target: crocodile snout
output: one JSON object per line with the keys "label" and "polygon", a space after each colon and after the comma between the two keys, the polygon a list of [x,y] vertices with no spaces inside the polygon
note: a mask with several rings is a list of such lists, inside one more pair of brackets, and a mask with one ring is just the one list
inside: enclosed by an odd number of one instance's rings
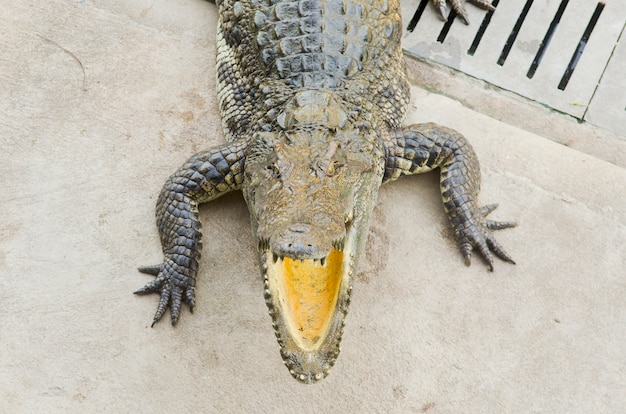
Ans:
{"label": "crocodile snout", "polygon": [[315,259],[319,259],[325,257],[330,249],[330,245],[325,249],[320,247],[314,233],[311,225],[303,223],[297,223],[288,227],[277,236],[271,244],[273,253],[281,257],[289,257],[296,260]]}
{"label": "crocodile snout", "polygon": [[289,227],[289,231],[293,232],[294,233],[310,233],[312,227],[309,224],[299,223]]}

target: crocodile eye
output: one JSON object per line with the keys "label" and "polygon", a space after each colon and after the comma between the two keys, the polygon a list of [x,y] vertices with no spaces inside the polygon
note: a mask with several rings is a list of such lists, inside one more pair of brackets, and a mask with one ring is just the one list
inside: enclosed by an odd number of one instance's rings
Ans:
{"label": "crocodile eye", "polygon": [[340,169],[344,167],[344,164],[339,162],[340,161],[334,161],[334,162],[330,164],[327,170],[326,175],[329,176],[334,176]]}
{"label": "crocodile eye", "polygon": [[275,164],[274,165],[273,163],[266,166],[265,169],[272,177],[276,178],[280,178],[280,172],[278,168]]}

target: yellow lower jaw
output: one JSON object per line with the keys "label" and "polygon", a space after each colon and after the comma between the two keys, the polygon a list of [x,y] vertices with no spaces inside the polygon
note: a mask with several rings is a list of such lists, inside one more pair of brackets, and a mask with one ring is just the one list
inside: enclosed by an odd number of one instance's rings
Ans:
{"label": "yellow lower jaw", "polygon": [[327,258],[324,266],[318,261],[308,260],[300,261],[286,258],[273,264],[275,272],[278,295],[280,299],[283,317],[291,336],[302,350],[308,352],[316,350],[322,343],[336,309],[338,294],[341,284],[344,253],[333,248]]}

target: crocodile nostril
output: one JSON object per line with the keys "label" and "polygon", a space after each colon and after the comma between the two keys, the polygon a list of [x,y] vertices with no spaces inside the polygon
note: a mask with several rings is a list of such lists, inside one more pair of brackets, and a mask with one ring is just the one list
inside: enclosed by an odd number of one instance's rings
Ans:
{"label": "crocodile nostril", "polygon": [[[289,248],[293,248],[294,246],[294,244],[293,243],[289,243],[288,246]],[[310,248],[314,245],[311,244],[307,244],[306,246]],[[300,245],[298,242],[296,245]]]}

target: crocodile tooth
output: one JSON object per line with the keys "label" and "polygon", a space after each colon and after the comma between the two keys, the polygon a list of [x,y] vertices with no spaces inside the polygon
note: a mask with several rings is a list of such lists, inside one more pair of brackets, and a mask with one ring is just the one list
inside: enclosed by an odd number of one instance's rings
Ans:
{"label": "crocodile tooth", "polygon": [[343,239],[334,241],[333,244],[333,246],[336,250],[343,251],[345,242],[345,238]]}
{"label": "crocodile tooth", "polygon": [[276,264],[278,260],[278,256],[274,253],[272,253],[273,263]]}
{"label": "crocodile tooth", "polygon": [[264,238],[261,238],[259,242],[259,249],[260,251],[264,251],[267,250],[268,246],[268,240]]}
{"label": "crocodile tooth", "polygon": [[352,209],[347,216],[345,218],[344,223],[347,225],[351,224],[352,221],[354,217],[354,212]]}

